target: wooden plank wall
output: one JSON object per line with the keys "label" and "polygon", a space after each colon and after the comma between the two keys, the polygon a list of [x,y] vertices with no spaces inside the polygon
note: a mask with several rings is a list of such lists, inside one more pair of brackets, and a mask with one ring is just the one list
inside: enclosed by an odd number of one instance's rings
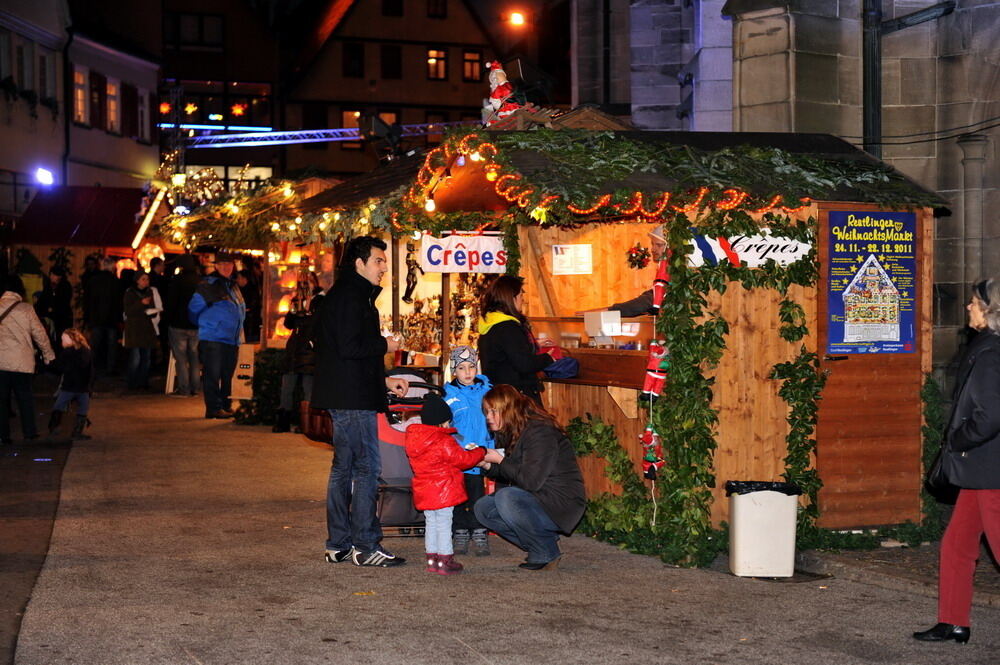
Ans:
{"label": "wooden plank wall", "polygon": [[[822,362],[829,375],[820,408],[817,435],[817,467],[824,485],[819,495],[821,516],[818,524],[830,528],[884,525],[918,520],[920,516],[922,402],[919,395],[924,373],[930,369],[931,337],[931,276],[933,235],[930,211],[920,211],[918,215],[917,262],[918,328],[915,353],[909,354],[851,354],[844,360]],[[820,243],[820,260],[823,267],[818,312],[822,358],[827,344],[827,243]],[[878,207],[848,204],[823,204],[820,216],[821,238],[828,234],[827,211],[831,209],[878,211]]]}
{"label": "wooden plank wall", "polygon": [[[795,359],[802,344],[815,350],[816,326],[810,325],[811,336],[797,343],[786,342],[778,335],[780,293],[762,288],[747,293],[739,283],[731,283],[723,295],[713,294],[709,301],[709,307],[718,311],[729,323],[730,331],[726,338],[727,350],[714,373],[715,381],[712,406],[718,410],[719,420],[714,462],[716,481],[712,514],[713,524],[729,519],[729,504],[724,491],[724,483],[729,480],[781,481],[787,449],[786,445],[788,405],[778,394],[781,381],[768,378],[774,364]],[[815,320],[815,290],[792,286],[789,290],[789,298],[802,305],[809,323]]]}
{"label": "wooden plank wall", "polygon": [[[641,410],[638,418],[630,418],[620,409],[604,386],[546,382],[542,396],[545,408],[555,415],[560,425],[565,427],[572,418],[590,413],[614,426],[622,446],[627,450],[635,465],[637,472],[641,472],[642,447],[638,440],[645,428],[646,421]],[[607,492],[620,493],[621,487],[607,478],[604,472],[605,464],[603,459],[593,456],[586,456],[579,459],[588,498]]]}
{"label": "wooden plank wall", "polygon": [[[521,274],[526,280],[526,314],[530,316],[571,316],[577,311],[603,307],[630,299],[651,288],[657,267],[653,262],[641,271],[627,266],[626,251],[638,242],[649,249],[650,241],[648,234],[656,225],[630,223],[626,224],[592,224],[576,229],[546,228],[532,228],[533,234],[524,225],[518,229],[522,258]],[[589,275],[551,275],[551,247],[556,244],[592,244],[594,271]],[[547,282],[551,291],[552,311],[548,311],[542,295]],[[534,259],[537,246],[539,260]]]}

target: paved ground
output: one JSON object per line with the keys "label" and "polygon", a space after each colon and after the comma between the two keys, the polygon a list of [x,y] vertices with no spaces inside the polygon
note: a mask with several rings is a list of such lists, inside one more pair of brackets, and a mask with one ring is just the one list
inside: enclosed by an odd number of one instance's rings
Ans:
{"label": "paved ground", "polygon": [[[975,607],[972,643],[922,646],[908,634],[933,623],[935,600],[911,585],[890,588],[837,575],[826,579],[805,575],[779,582],[736,578],[718,570],[681,570],[580,536],[564,540],[565,563],[557,574],[517,571],[521,554],[496,540],[492,558],[467,558],[468,573],[447,579],[425,573],[418,564],[387,571],[323,563],[323,499],[330,449],[293,434],[274,435],[264,428],[201,419],[200,401],[144,396],[94,400],[95,439],[72,447],[63,474],[62,492],[48,554],[21,625],[15,661],[19,665],[149,663],[434,663],[793,663],[810,664],[998,662],[1000,609]],[[398,537],[385,544],[407,557],[421,558],[422,540]]]}

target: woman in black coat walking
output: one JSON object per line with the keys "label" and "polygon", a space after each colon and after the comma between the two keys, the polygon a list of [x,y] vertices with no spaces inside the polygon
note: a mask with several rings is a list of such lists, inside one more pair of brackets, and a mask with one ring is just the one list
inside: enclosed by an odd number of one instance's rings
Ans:
{"label": "woman in black coat walking", "polygon": [[478,349],[483,372],[494,386],[504,384],[510,385],[540,404],[541,384],[536,374],[555,361],[549,353],[541,353],[532,334],[529,322],[522,312],[524,301],[523,281],[521,277],[504,275],[496,279],[487,289],[483,296],[480,307],[481,315],[478,326],[479,334]]}
{"label": "woman in black coat walking", "polygon": [[968,308],[968,326],[977,332],[960,363],[953,403],[942,451],[944,468],[949,481],[960,489],[956,505],[941,543],[939,569],[938,623],[930,629],[912,634],[918,640],[967,642],[970,637],[970,615],[974,574],[980,551],[980,542],[984,532],[994,553],[1000,552],[1000,277],[976,283]]}

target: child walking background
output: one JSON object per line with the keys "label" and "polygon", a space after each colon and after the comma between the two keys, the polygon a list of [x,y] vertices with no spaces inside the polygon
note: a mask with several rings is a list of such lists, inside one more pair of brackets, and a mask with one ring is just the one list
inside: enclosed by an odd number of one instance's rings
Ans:
{"label": "child walking background", "polygon": [[[493,387],[488,378],[477,373],[478,354],[471,346],[458,346],[450,354],[451,381],[445,385],[445,401],[453,412],[452,423],[461,438],[461,445],[473,444],[487,448],[495,448],[482,408],[483,397]],[[484,477],[478,466],[464,471],[463,478],[468,500],[455,507],[453,525],[453,541],[455,554],[467,554],[471,538],[476,556],[490,555],[490,549],[486,530],[476,518],[473,507],[476,501],[485,495]]]}
{"label": "child walking background", "polygon": [[425,550],[427,554],[427,571],[443,575],[459,573],[464,567],[454,559],[452,539],[452,523],[453,507],[464,502],[468,498],[465,489],[462,470],[474,466],[482,460],[486,449],[478,447],[467,450],[458,445],[453,437],[457,430],[446,426],[453,416],[445,401],[433,393],[425,398],[421,414],[421,423],[410,425],[406,432],[405,447],[414,475],[412,482],[414,506],[425,513]]}
{"label": "child walking background", "polygon": [[87,339],[81,331],[72,327],[64,331],[61,336],[62,350],[50,367],[51,370],[62,375],[54,406],[49,421],[49,436],[53,437],[59,427],[64,413],[74,400],[77,405],[76,419],[71,436],[75,440],[90,440],[90,436],[83,432],[90,423],[88,418],[91,388],[94,374],[92,355]]}

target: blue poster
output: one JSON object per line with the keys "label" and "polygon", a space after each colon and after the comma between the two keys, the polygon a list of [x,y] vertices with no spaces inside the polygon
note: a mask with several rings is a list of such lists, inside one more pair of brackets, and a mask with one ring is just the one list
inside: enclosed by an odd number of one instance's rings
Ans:
{"label": "blue poster", "polygon": [[916,213],[830,211],[829,216],[828,314],[828,354],[870,353],[911,353],[915,351],[916,319]]}

